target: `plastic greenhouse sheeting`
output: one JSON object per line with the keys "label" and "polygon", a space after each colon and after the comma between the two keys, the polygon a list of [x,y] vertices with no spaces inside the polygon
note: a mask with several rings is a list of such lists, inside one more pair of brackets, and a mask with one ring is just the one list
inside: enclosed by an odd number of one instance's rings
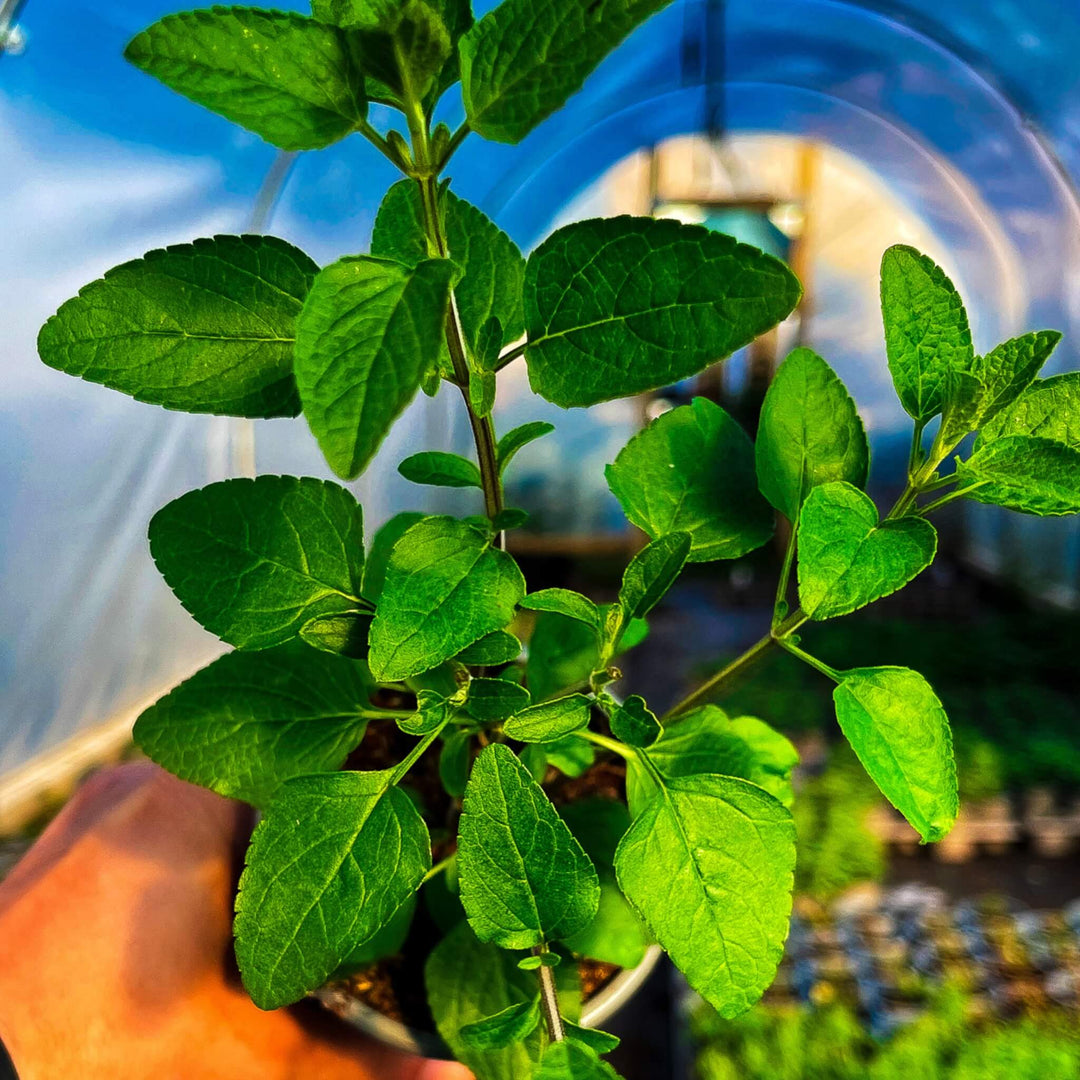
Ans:
{"label": "plastic greenhouse sheeting", "polygon": [[[275,150],[170,92],[123,63],[121,47],[142,26],[181,5],[174,0],[28,0],[20,18],[24,50],[0,55],[0,365],[0,774],[79,729],[135,704],[212,656],[221,647],[195,627],[159,581],[146,553],[145,524],[155,509],[187,488],[251,470],[328,474],[302,421],[245,422],[171,414],[49,371],[36,361],[35,331],[60,302],[110,267],[160,245],[250,227],[257,194],[276,157]],[[468,140],[452,167],[458,190],[493,215],[524,248],[534,244],[607,169],[632,151],[678,134],[717,129],[805,136],[843,151],[869,166],[933,233],[971,303],[977,343],[984,348],[1022,326],[1053,325],[1072,333],[1055,364],[1076,367],[1080,222],[1071,181],[1080,181],[1080,5],[1053,0],[914,0],[844,3],[833,0],[685,0],[666,9],[610,57],[565,111],[514,148]],[[268,228],[325,261],[365,248],[379,196],[393,178],[386,162],[359,138],[296,161]],[[417,446],[462,446],[467,431],[456,400],[419,398],[357,489],[371,528],[395,509],[424,508],[431,497],[397,477],[392,465]],[[559,417],[563,451],[538,444],[535,473],[519,483],[582,484],[584,459],[594,475],[631,431],[633,411],[613,407],[588,420],[580,411]],[[824,320],[812,339],[857,386],[862,372],[882,363],[873,346],[846,342],[841,319]],[[1056,587],[1075,585],[1076,533],[1065,524],[1052,533]],[[1005,527],[1022,542],[1025,527],[987,514],[981,534],[988,559],[1001,547]],[[618,515],[590,490],[576,504],[609,527]],[[845,310],[843,268],[834,268],[834,292],[818,299],[822,310]],[[520,405],[520,378],[499,402],[510,423]],[[902,416],[875,414],[875,438],[900,429]],[[879,246],[893,242],[886,223]]]}

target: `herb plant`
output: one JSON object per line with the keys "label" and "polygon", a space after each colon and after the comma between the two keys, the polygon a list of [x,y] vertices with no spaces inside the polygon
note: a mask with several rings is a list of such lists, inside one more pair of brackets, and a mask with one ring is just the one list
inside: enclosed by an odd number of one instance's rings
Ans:
{"label": "herb plant", "polygon": [[[150,552],[182,605],[233,649],[142,714],[134,735],[146,754],[179,776],[260,808],[236,903],[236,951],[245,985],[258,1006],[275,1009],[400,946],[422,890],[447,931],[425,967],[432,1016],[449,1047],[482,1078],[613,1077],[602,1057],[617,1040],[577,1026],[576,954],[632,966],[654,938],[722,1016],[745,1011],[771,982],[786,938],[795,858],[790,744],[760,720],[728,717],[708,701],[769,646],[789,650],[834,683],[837,720],[872,779],[928,842],[945,835],[958,813],[949,723],[933,690],[917,672],[890,666],[835,670],[804,650],[798,634],[809,622],[843,616],[903,587],[935,559],[934,510],[962,496],[1042,516],[1080,511],[1080,374],[1036,379],[1059,335],[1034,332],[977,356],[960,299],[938,266],[906,246],[885,252],[881,292],[890,370],[915,427],[906,491],[883,519],[865,493],[868,442],[850,395],[825,361],[804,347],[784,361],[765,401],[755,445],[723,409],[703,398],[665,414],[628,442],[606,475],[627,516],[651,538],[626,567],[617,601],[603,606],[564,588],[531,591],[503,540],[527,515],[503,503],[503,471],[553,426],[538,421],[498,434],[493,413],[498,372],[521,358],[535,393],[567,409],[649,391],[695,374],[787,318],[801,297],[799,283],[778,260],[701,227],[631,216],[578,222],[556,231],[526,259],[489,218],[450,191],[447,170],[468,133],[513,144],[559,108],[607,53],[666,0],[508,0],[476,22],[466,0],[314,0],[312,16],[225,6],[167,16],[130,42],[127,58],[165,84],[286,150],[314,150],[358,132],[401,170],[376,219],[370,252],[320,268],[292,245],[268,236],[219,236],[148,253],[87,286],[44,325],[38,345],[46,364],[167,408],[244,417],[304,416],[335,474],[355,479],[417,391],[459,390],[475,439],[476,459],[421,452],[400,465],[414,482],[480,490],[483,515],[394,517],[365,545],[362,510],[346,488],[319,479],[272,476],[217,482],[165,505],[150,522]],[[642,640],[648,615],[689,563],[736,558],[770,541],[776,510],[792,524],[771,629],[760,642],[660,717],[639,696],[615,697],[619,655]],[[555,808],[544,783],[586,769],[597,751],[625,760],[628,804],[592,799]],[[410,748],[388,769],[341,769],[370,726],[396,724]],[[433,821],[409,773],[433,754],[454,811]],[[455,131],[432,118],[441,96],[460,82],[465,120]],[[978,430],[974,451],[944,471],[964,436]],[[798,553],[798,607],[789,608],[789,580]],[[527,651],[516,632],[535,621]],[[929,449],[923,430],[941,417]]]}

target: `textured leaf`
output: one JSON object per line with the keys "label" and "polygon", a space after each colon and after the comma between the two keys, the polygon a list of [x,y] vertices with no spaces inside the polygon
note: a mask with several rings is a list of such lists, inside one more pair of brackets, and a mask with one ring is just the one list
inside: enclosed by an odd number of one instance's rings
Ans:
{"label": "textured leaf", "polygon": [[673,532],[655,540],[636,553],[624,572],[619,595],[619,603],[625,619],[645,617],[663,597],[675,582],[685,563],[690,550],[691,538],[687,532]]}
{"label": "textured leaf", "polygon": [[1044,438],[1021,436],[1009,436],[996,439],[978,448],[969,461],[957,463],[957,472],[962,489],[975,484],[965,494],[971,499],[1038,516],[1058,516],[1080,512],[1080,451],[1061,443]]}
{"label": "textured leaf", "polygon": [[416,711],[413,715],[397,720],[397,726],[404,733],[415,736],[425,735],[443,726],[448,717],[452,707],[442,695],[432,690],[420,690],[417,694],[417,702]]}
{"label": "textured leaf", "polygon": [[389,787],[389,773],[345,772],[298,777],[283,784],[253,835],[239,889],[235,927],[237,958],[246,988],[259,1008],[270,1009],[290,1004],[320,985],[348,956],[387,925],[418,888],[431,863],[428,832],[411,799],[396,787]]}
{"label": "textured leaf", "polygon": [[42,360],[51,367],[128,394],[137,400],[178,410],[253,417],[295,416],[300,408],[292,368],[295,322],[318,268],[301,250],[271,236],[218,236],[153,252],[113,269],[61,306],[39,333],[38,347]]}
{"label": "textured leaf", "polygon": [[1015,402],[1000,413],[980,433],[979,447],[996,439],[1023,435],[1057,442],[1080,452],[1080,371],[1074,371],[1034,382]]}
{"label": "textured leaf", "polygon": [[933,526],[919,517],[904,517],[879,523],[878,511],[870,498],[848,483],[834,482],[814,488],[805,501],[800,518],[798,575],[800,604],[811,618],[819,620],[848,614],[902,588],[934,561],[938,540]]}
{"label": "textured leaf", "polygon": [[617,1048],[621,1041],[618,1037],[594,1028],[584,1028],[564,1018],[564,1027],[567,1041],[593,1051],[599,1055],[606,1054]]}
{"label": "textured leaf", "polygon": [[311,618],[353,611],[357,605],[364,558],[362,512],[351,493],[333,483],[309,478],[264,475],[254,480],[232,479],[186,493],[156,512],[149,526],[150,550],[158,568],[185,608],[207,629],[238,648],[264,649],[293,639]]}
{"label": "textured leaf", "polygon": [[460,1037],[470,1047],[480,1050],[495,1050],[504,1048],[525,1038],[533,1032],[541,1021],[538,998],[531,1001],[514,1004],[496,1014],[467,1025],[460,1029]]}
{"label": "textured leaf", "polygon": [[432,451],[414,454],[400,463],[398,467],[399,473],[408,480],[420,484],[450,487],[482,487],[481,474],[476,464],[456,454]]}
{"label": "textured leaf", "polygon": [[544,745],[547,763],[571,778],[581,777],[595,762],[595,750],[592,744],[582,738],[572,735]]}
{"label": "textured leaf", "polygon": [[330,976],[331,981],[346,978],[364,968],[381,959],[398,953],[408,937],[416,907],[416,899],[414,895],[404,902],[386,925],[373,936],[353,951]]}
{"label": "textured leaf", "polygon": [[546,421],[532,421],[515,428],[508,432],[499,439],[497,447],[497,457],[500,473],[504,472],[512,459],[524,446],[554,431],[556,426]]}
{"label": "textured leaf", "polygon": [[504,732],[509,738],[528,743],[548,743],[557,741],[588,726],[592,704],[589,698],[581,694],[572,694],[523,709],[506,721],[503,728]]}
{"label": "textured leaf", "polygon": [[951,830],[958,812],[957,776],[948,721],[940,701],[924,678],[910,669],[896,667],[858,668],[843,673],[843,681],[833,690],[838,723],[865,768],[886,798],[904,815],[926,843],[939,840]]}
{"label": "textured leaf", "polygon": [[521,686],[501,678],[474,678],[470,681],[466,709],[477,720],[484,722],[501,720],[527,708],[530,700],[529,692]]}
{"label": "textured leaf", "polygon": [[255,653],[235,652],[224,655],[186,680],[141,714],[134,727],[134,740],[147,756],[182,779],[258,806],[265,806],[281,782],[300,774],[335,771],[364,736],[371,683],[365,665],[292,644]]}
{"label": "textured leaf", "polygon": [[253,132],[280,149],[291,151],[317,149],[331,144],[351,133],[367,113],[363,74],[358,69],[348,36],[337,29],[293,13],[238,7],[217,7],[167,16],[135,37],[124,52],[127,59],[177,92]]}
{"label": "textured leaf", "polygon": [[462,904],[475,933],[482,941],[493,941],[505,948],[526,948],[572,935],[590,923],[597,910],[599,886],[595,868],[543,792],[513,752],[503,744],[491,744],[477,757],[467,786],[459,829],[458,861]]}
{"label": "textured leaf", "polygon": [[582,406],[652,390],[695,374],[743,346],[784,319],[793,310],[802,294],[797,280],[781,262],[727,236],[677,221],[623,216],[577,222],[557,230],[530,255],[525,275],[525,318],[528,335],[526,358],[533,391],[563,407]]}
{"label": "textured leaf", "polygon": [[794,827],[789,812],[766,792],[737,778],[698,774],[669,780],[661,796],[650,801],[620,843],[614,859],[619,885],[691,986],[724,1017],[736,1016],[755,1003],[774,977],[788,929],[795,858]]}
{"label": "textured leaf", "polygon": [[611,729],[616,738],[633,747],[646,748],[652,746],[662,734],[662,728],[654,713],[648,708],[643,698],[639,695],[631,695],[624,703],[613,712],[610,718]]}
{"label": "textured leaf", "polygon": [[523,598],[519,606],[528,610],[556,612],[583,623],[597,630],[600,628],[600,613],[595,603],[583,595],[572,590],[560,588],[550,588],[530,593]]}
{"label": "textured leaf", "polygon": [[755,447],[756,473],[761,492],[772,505],[794,523],[804,500],[814,486],[834,481],[845,481],[860,488],[865,485],[869,463],[869,450],[864,427],[849,392],[830,366],[809,348],[795,349],[778,370],[766,394],[762,408]]}
{"label": "textured leaf", "polygon": [[441,781],[446,791],[454,798],[460,798],[465,792],[472,760],[472,737],[467,731],[455,731],[446,738],[441,749],[438,766]]}
{"label": "textured leaf", "polygon": [[737,422],[718,406],[704,398],[695,398],[692,404],[665,413],[629,441],[606,471],[607,482],[630,521],[655,539],[674,532],[687,532],[691,535],[690,563],[738,557],[765,544],[775,529],[772,511],[757,490],[753,445]]}
{"label": "textured leaf", "polygon": [[429,670],[495,630],[504,628],[514,616],[514,609],[526,590],[521,572],[509,555],[492,547],[491,539],[465,523],[449,517],[430,517],[414,525],[399,540],[392,551],[379,608],[371,629],[369,663],[376,678],[382,681],[398,680]]}
{"label": "textured leaf", "polygon": [[413,398],[423,375],[438,359],[453,267],[447,260],[429,260],[411,269],[395,262],[360,256],[340,260],[318,273],[297,323],[296,378],[306,418],[329,464],[338,475],[351,480],[365,468],[392,424]]}
{"label": "textured leaf", "polygon": [[373,603],[377,602],[384,586],[387,567],[392,549],[404,533],[415,524],[426,516],[418,512],[403,512],[393,516],[378,529],[373,538],[364,569],[362,595]]}
{"label": "textured leaf", "polygon": [[881,269],[881,300],[889,368],[902,405],[917,422],[926,422],[942,410],[949,371],[972,372],[975,361],[971,335],[963,303],[954,286],[941,269],[928,257],[907,246],[897,245],[884,252]]}
{"label": "textured leaf", "polygon": [[588,682],[590,675],[599,662],[599,643],[596,630],[583,623],[558,612],[539,612],[529,646],[525,675],[534,701],[538,702],[563,694]]}
{"label": "textured leaf", "polygon": [[312,648],[354,659],[366,659],[368,652],[368,638],[372,616],[371,610],[356,610],[333,615],[317,616],[307,621],[300,629],[299,636],[304,643]]}
{"label": "textured leaf", "polygon": [[557,1043],[553,1043],[545,1050],[539,1067],[533,1076],[533,1080],[620,1080],[619,1076],[611,1066],[600,1059],[596,1050],[580,1041],[568,1039]]}
{"label": "textured leaf", "polygon": [[477,666],[496,666],[512,662],[521,654],[522,644],[513,634],[500,630],[486,635],[462,651],[456,658],[462,664]]}
{"label": "textured leaf", "polygon": [[[717,706],[707,705],[689,712],[664,729],[662,736],[649,750],[649,757],[660,772],[669,779],[705,773],[733,776],[756,784],[789,808],[793,802],[792,771],[798,763],[798,754],[789,740],[763,722],[753,717],[730,718]],[[638,761],[629,761],[627,772],[627,797],[631,812],[637,816],[655,792],[655,785]]]}
{"label": "textured leaf", "polygon": [[487,139],[515,144],[579,90],[589,74],[639,24],[666,5],[670,0],[601,0],[587,5],[579,0],[549,0],[539,5],[527,0],[506,0],[474,25],[461,41],[461,71],[466,114],[472,129]]}

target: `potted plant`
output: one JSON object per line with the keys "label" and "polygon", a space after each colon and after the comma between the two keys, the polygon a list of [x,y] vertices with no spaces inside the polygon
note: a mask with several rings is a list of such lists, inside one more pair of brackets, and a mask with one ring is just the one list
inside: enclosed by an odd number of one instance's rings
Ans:
{"label": "potted plant", "polygon": [[[165,505],[150,522],[150,552],[182,605],[233,649],[172,691],[137,721],[136,742],[176,775],[260,808],[236,902],[236,953],[245,985],[259,1007],[280,1008],[385,955],[400,952],[448,1047],[481,1077],[607,1077],[614,1038],[579,1024],[578,957],[632,966],[654,939],[722,1016],[746,1010],[771,982],[787,933],[795,852],[788,743],[759,720],[728,717],[707,701],[769,647],[785,648],[834,683],[837,720],[869,774],[927,842],[946,835],[958,811],[948,720],[934,692],[917,672],[893,666],[835,670],[804,649],[798,634],[809,622],[844,615],[904,586],[935,558],[934,510],[962,496],[1042,515],[1080,511],[1077,377],[1035,380],[1059,335],[1034,332],[976,356],[961,301],[939,267],[907,247],[885,252],[882,291],[889,366],[915,429],[906,491],[883,519],[865,493],[868,444],[852,398],[822,358],[802,348],[784,362],[766,398],[755,445],[720,407],[702,398],[662,416],[630,441],[607,471],[611,491],[650,541],[626,566],[617,602],[603,605],[568,589],[530,590],[503,540],[526,516],[504,503],[501,476],[513,457],[553,428],[538,422],[498,434],[493,414],[497,373],[521,358],[536,394],[568,409],[644,392],[692,375],[776,325],[795,308],[801,288],[781,262],[698,226],[634,217],[578,222],[556,231],[525,260],[506,235],[450,189],[445,172],[467,135],[515,143],[562,105],[599,61],[664,0],[509,0],[476,22],[464,0],[315,0],[313,16],[223,6],[165,17],[130,42],[127,58],[168,85],[288,151],[312,150],[359,132],[402,171],[377,215],[371,251],[320,268],[294,246],[269,236],[219,236],[148,253],[87,286],[44,326],[38,344],[45,363],[166,408],[258,418],[304,415],[334,473],[355,479],[418,390],[461,392],[477,457],[418,453],[399,467],[413,481],[481,491],[483,514],[394,517],[365,545],[362,510],[347,488],[320,479],[272,475],[214,483]],[[777,510],[793,524],[771,626],[758,643],[659,718],[640,696],[615,697],[619,655],[643,639],[648,615],[688,563],[734,558],[768,542]],[[599,754],[620,765],[606,791],[566,785]],[[460,82],[466,120],[455,132],[431,119],[440,95]],[[975,452],[943,472],[960,440],[979,429]],[[367,114],[374,102],[394,119],[378,131]],[[788,607],[797,551],[799,607]],[[941,424],[928,449],[922,432],[939,415]],[[535,623],[527,655],[517,633]]]}

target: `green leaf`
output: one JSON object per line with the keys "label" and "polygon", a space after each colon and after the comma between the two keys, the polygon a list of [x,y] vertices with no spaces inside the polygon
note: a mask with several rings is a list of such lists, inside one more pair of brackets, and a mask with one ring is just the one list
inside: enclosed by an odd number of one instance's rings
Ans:
{"label": "green leaf", "polygon": [[595,762],[595,749],[591,743],[575,735],[571,735],[544,745],[547,763],[571,778],[581,777]]}
{"label": "green leaf", "polygon": [[133,38],[124,55],[134,65],[195,102],[248,129],[282,150],[296,151],[323,148],[347,136],[368,114],[363,80],[348,36],[337,29],[293,13],[238,7],[217,7],[167,16]]}
{"label": "green leaf", "polygon": [[521,1041],[534,1031],[541,1020],[538,997],[534,997],[532,1001],[518,1003],[510,1006],[498,1013],[462,1027],[459,1034],[464,1043],[472,1048],[480,1050],[497,1050]]}
{"label": "green leaf", "polygon": [[865,430],[853,400],[844,385],[826,361],[807,347],[794,350],[779,368],[764,398],[755,447],[756,473],[761,492],[774,507],[795,523],[803,502],[813,487],[833,481],[845,481],[860,488],[865,485],[869,464],[869,451]]}
{"label": "green leaf", "polygon": [[477,721],[486,722],[504,719],[528,707],[530,699],[529,691],[520,686],[499,678],[473,678],[469,684],[468,697],[466,701],[466,709]]}
{"label": "green leaf", "polygon": [[780,261],[707,228],[671,221],[623,216],[577,222],[557,230],[529,256],[525,278],[525,318],[528,335],[526,358],[532,390],[562,407],[583,406],[653,390],[695,374],[747,344],[788,316],[801,297],[800,285]]}
{"label": "green leaf", "polygon": [[616,738],[630,746],[641,748],[652,746],[662,734],[662,728],[654,713],[648,708],[643,698],[639,695],[632,695],[613,712],[610,718],[611,729]]}
{"label": "green leaf", "polygon": [[[719,707],[708,705],[689,712],[665,728],[661,737],[649,750],[649,758],[664,777],[675,778],[705,773],[733,776],[750,782],[760,787],[790,809],[793,802],[792,773],[799,760],[797,752],[788,739],[757,718],[745,716],[731,719]],[[636,817],[655,793],[655,785],[639,762],[631,760],[627,768],[627,796],[630,810]]]}
{"label": "green leaf", "polygon": [[292,644],[255,653],[235,652],[224,655],[186,680],[142,713],[134,726],[134,740],[147,756],[182,779],[263,808],[283,781],[300,774],[335,771],[364,737],[371,680],[363,664]]}
{"label": "green leaf", "polygon": [[441,749],[438,766],[441,781],[446,791],[454,798],[460,798],[465,792],[472,760],[472,737],[467,731],[455,731],[446,738]]}
{"label": "green leaf", "polygon": [[597,1029],[582,1027],[564,1018],[564,1025],[567,1041],[584,1047],[593,1051],[600,1056],[609,1053],[620,1045],[621,1041],[618,1037]]}
{"label": "green leaf", "polygon": [[509,738],[528,743],[552,743],[588,726],[592,703],[589,698],[581,694],[572,694],[535,705],[520,711],[506,721],[503,727],[504,732]]}
{"label": "green leaf", "polygon": [[475,666],[496,666],[512,662],[521,654],[522,644],[513,634],[500,630],[486,635],[462,651],[456,658],[460,663]]}
{"label": "green leaf", "polygon": [[548,951],[544,953],[528,955],[518,962],[518,966],[521,970],[528,971],[532,971],[547,967],[553,968],[558,967],[562,960],[558,953]]}
{"label": "green leaf", "polygon": [[533,779],[540,783],[544,781],[547,770],[547,757],[544,747],[539,744],[530,744],[523,747],[519,755],[523,763],[528,770]]}
{"label": "green leaf", "polygon": [[533,1076],[533,1080],[620,1080],[619,1076],[611,1066],[599,1058],[596,1050],[577,1039],[567,1040],[550,1044],[545,1050],[539,1067]]}
{"label": "green leaf", "polygon": [[[485,353],[491,344],[481,334],[490,319],[497,319],[501,331],[496,351],[506,339],[514,340],[524,333],[522,293],[526,261],[513,241],[480,210],[447,189],[441,193],[440,202],[450,261],[458,267],[461,275],[453,290],[465,340],[472,353]],[[382,201],[372,232],[371,253],[413,267],[429,257],[419,187],[414,180],[405,179],[392,186]],[[444,370],[451,370],[444,344],[441,364]]]}
{"label": "green leaf", "polygon": [[362,595],[373,603],[377,602],[384,586],[387,567],[393,547],[405,532],[426,516],[418,512],[402,512],[393,516],[375,532],[367,558],[363,578]]}
{"label": "green leaf", "polygon": [[420,736],[430,733],[443,725],[447,719],[452,707],[442,695],[432,690],[420,690],[417,694],[417,708],[415,713],[411,716],[397,720],[397,725],[404,733],[415,736]]}
{"label": "green leaf", "polygon": [[301,250],[273,237],[220,236],[154,251],[113,269],[61,306],[42,328],[38,338],[39,355],[48,366],[133,396],[137,400],[183,411],[255,417],[295,416],[300,408],[292,367],[295,322],[318,268]]}
{"label": "green leaf", "polygon": [[521,601],[519,606],[528,610],[556,612],[583,623],[598,631],[601,623],[599,610],[593,601],[576,591],[560,588],[550,588],[527,594]]}
{"label": "green leaf", "polygon": [[1022,435],[1058,442],[1074,450],[1080,450],[1080,372],[1074,371],[1034,382],[1013,404],[1005,409],[983,428],[977,449],[993,440]]}
{"label": "green leaf", "polygon": [[351,493],[333,483],[309,478],[264,475],[255,479],[231,479],[186,493],[156,512],[149,526],[150,550],[158,568],[185,608],[207,629],[238,648],[264,649],[294,639],[312,617],[346,613],[356,608],[364,561],[362,512]]}
{"label": "green leaf", "polygon": [[272,1009],[295,1002],[326,979],[350,954],[384,928],[416,891],[431,864],[428,830],[408,795],[390,784],[390,772],[361,773],[347,772],[298,777],[283,784],[254,832],[239,887],[235,928],[237,957],[245,986],[259,1008]]}
{"label": "green leaf", "polygon": [[524,446],[554,431],[556,426],[546,421],[532,421],[515,428],[508,432],[499,439],[497,446],[497,457],[500,475],[504,472],[512,459]]}
{"label": "green leaf", "polygon": [[372,937],[362,944],[349,955],[330,976],[331,981],[346,978],[381,959],[398,953],[408,938],[416,906],[416,899],[414,895],[404,902],[387,924]]}
{"label": "green leaf", "polygon": [[400,539],[392,551],[379,608],[371,628],[369,663],[377,680],[390,682],[423,672],[456,655],[489,633],[507,626],[525,590],[524,579],[512,557],[492,547],[491,539],[463,522],[443,516],[427,518],[413,526]]}
{"label": "green leaf", "polygon": [[591,673],[599,663],[599,643],[596,630],[581,622],[558,612],[539,612],[529,644],[526,677],[534,701],[538,702],[558,696],[588,682]]}
{"label": "green leaf", "polygon": [[914,670],[898,667],[858,668],[845,672],[833,695],[838,723],[866,770],[881,791],[919,833],[925,843],[939,840],[951,830],[958,812],[957,776],[948,721],[941,703],[927,681]]}
{"label": "green leaf", "polygon": [[296,331],[296,379],[306,418],[330,466],[342,478],[353,479],[366,467],[391,425],[413,398],[423,375],[438,359],[454,266],[446,260],[429,260],[411,268],[390,261],[361,256],[342,259],[319,272],[301,312]]}
{"label": "green leaf", "polygon": [[550,0],[539,6],[528,0],[506,0],[474,25],[460,43],[461,69],[466,115],[472,129],[487,139],[516,144],[542,121],[562,107],[609,52],[648,17],[665,6],[670,0],[599,0],[587,6],[577,0]]}
{"label": "green leaf", "polygon": [[372,619],[372,611],[357,610],[338,614],[314,617],[301,627],[299,637],[307,645],[318,650],[355,659],[366,659],[368,652],[368,636]]}
{"label": "green leaf", "polygon": [[902,406],[919,423],[925,423],[940,412],[943,406],[949,371],[972,372],[975,362],[971,334],[962,300],[948,277],[929,257],[908,246],[897,245],[885,250],[881,267],[881,301],[889,368]]}
{"label": "green leaf", "polygon": [[590,923],[597,910],[599,886],[595,869],[543,792],[513,752],[503,744],[493,744],[484,749],[474,764],[465,795],[459,830],[458,856],[462,902],[474,931],[482,941],[493,941],[505,948],[524,949],[571,935]]}
{"label": "green leaf", "polygon": [[795,858],[794,828],[790,813],[766,792],[742,780],[714,775],[696,775],[667,780],[661,795],[648,803],[619,844],[614,860],[619,886],[692,987],[726,1019],[739,1014],[756,1002],[774,977],[788,929]]}
{"label": "green leaf", "polygon": [[674,532],[666,535],[652,542],[636,553],[624,572],[619,595],[619,603],[625,620],[644,617],[663,597],[674,583],[686,562],[691,547],[691,536],[685,532]]}
{"label": "green leaf", "polygon": [[417,484],[460,488],[465,487],[483,487],[480,471],[476,464],[456,454],[443,452],[432,451],[414,454],[399,464],[398,471],[403,477]]}
{"label": "green leaf", "polygon": [[873,500],[851,485],[837,481],[814,488],[803,505],[798,532],[799,553],[798,568],[799,596],[803,609],[812,619],[821,620],[847,614],[901,589],[932,563],[938,546],[935,528],[922,518],[906,517],[880,522]]}
{"label": "green leaf", "polygon": [[691,535],[690,563],[738,557],[765,544],[774,531],[774,519],[770,508],[758,491],[754,468],[754,447],[740,425],[718,406],[704,398],[695,398],[690,406],[682,406],[665,413],[629,441],[606,471],[607,482],[629,520],[654,539],[675,532],[687,532]]}
{"label": "green leaf", "polygon": [[508,531],[522,527],[529,521],[530,515],[522,509],[510,507],[502,510],[491,519],[490,524],[493,532]]}
{"label": "green leaf", "polygon": [[1080,512],[1080,451],[1051,439],[1023,436],[1006,436],[980,446],[969,460],[957,463],[957,475],[966,496],[976,501],[1005,507],[1019,512],[1040,516],[1060,516]]}

